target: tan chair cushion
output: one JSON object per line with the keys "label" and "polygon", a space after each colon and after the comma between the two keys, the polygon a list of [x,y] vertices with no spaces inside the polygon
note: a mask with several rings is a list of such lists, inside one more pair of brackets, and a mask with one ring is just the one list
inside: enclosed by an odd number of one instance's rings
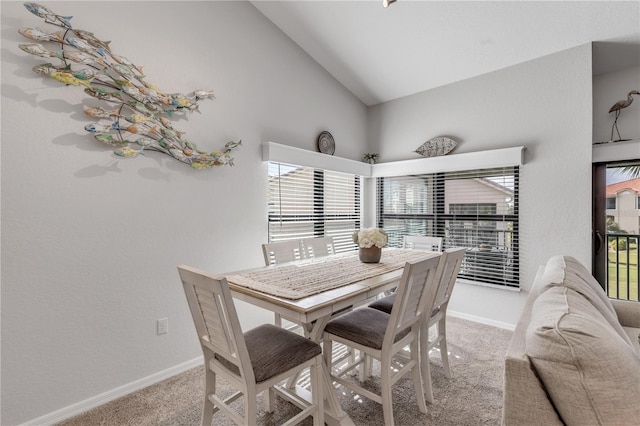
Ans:
{"label": "tan chair cushion", "polygon": [[622,339],[597,308],[581,294],[567,287],[551,287],[539,295],[534,304],[530,323],[526,333],[526,352],[539,376],[562,420],[569,425],[640,424],[640,404],[635,403],[640,392],[640,358],[627,342],[628,338]]}
{"label": "tan chair cushion", "polygon": [[603,289],[597,281],[585,267],[573,257],[569,256],[554,256],[547,262],[543,279],[541,293],[552,287],[560,286],[574,290],[586,298],[602,315],[612,327],[619,336],[631,346],[633,346],[631,342],[619,322],[614,307]]}

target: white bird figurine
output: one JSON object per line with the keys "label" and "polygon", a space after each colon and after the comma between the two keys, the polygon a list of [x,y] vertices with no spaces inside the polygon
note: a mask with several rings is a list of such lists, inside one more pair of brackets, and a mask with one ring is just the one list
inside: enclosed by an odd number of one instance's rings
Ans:
{"label": "white bird figurine", "polygon": [[612,142],[613,140],[613,135],[614,127],[618,135],[618,141],[622,141],[617,125],[617,121],[620,114],[621,110],[631,105],[633,101],[632,95],[640,95],[640,91],[634,90],[628,93],[626,100],[622,100],[617,102],[610,108],[609,113],[616,111],[615,112],[615,118],[614,122],[612,126],[611,137]]}

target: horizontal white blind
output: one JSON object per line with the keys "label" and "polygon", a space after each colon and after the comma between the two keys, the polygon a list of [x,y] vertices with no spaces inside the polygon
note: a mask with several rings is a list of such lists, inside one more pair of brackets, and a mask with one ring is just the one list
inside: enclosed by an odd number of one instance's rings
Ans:
{"label": "horizontal white blind", "polygon": [[443,236],[444,248],[468,247],[467,253],[459,277],[475,281],[508,286],[519,286],[519,260],[518,189],[519,167],[501,167],[501,168],[378,178],[379,225],[389,233],[389,246],[402,246],[403,235]]}
{"label": "horizontal white blind", "polygon": [[353,250],[355,246],[351,238],[354,231],[360,227],[360,178],[354,175],[305,167],[269,162],[268,167],[269,176],[268,219],[269,242],[310,237],[333,236],[336,252]]}

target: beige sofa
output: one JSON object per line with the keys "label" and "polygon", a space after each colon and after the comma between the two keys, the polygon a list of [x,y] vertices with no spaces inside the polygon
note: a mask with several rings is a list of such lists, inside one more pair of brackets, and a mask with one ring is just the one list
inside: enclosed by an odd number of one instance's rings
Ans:
{"label": "beige sofa", "polygon": [[640,302],[608,299],[600,286],[585,267],[570,256],[554,256],[540,268],[513,336],[505,358],[503,425],[640,425]]}

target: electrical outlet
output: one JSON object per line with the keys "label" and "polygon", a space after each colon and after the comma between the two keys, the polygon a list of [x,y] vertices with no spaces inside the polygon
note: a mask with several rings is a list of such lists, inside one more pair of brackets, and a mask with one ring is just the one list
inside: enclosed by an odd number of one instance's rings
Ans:
{"label": "electrical outlet", "polygon": [[159,335],[168,333],[168,318],[157,319],[157,334]]}

